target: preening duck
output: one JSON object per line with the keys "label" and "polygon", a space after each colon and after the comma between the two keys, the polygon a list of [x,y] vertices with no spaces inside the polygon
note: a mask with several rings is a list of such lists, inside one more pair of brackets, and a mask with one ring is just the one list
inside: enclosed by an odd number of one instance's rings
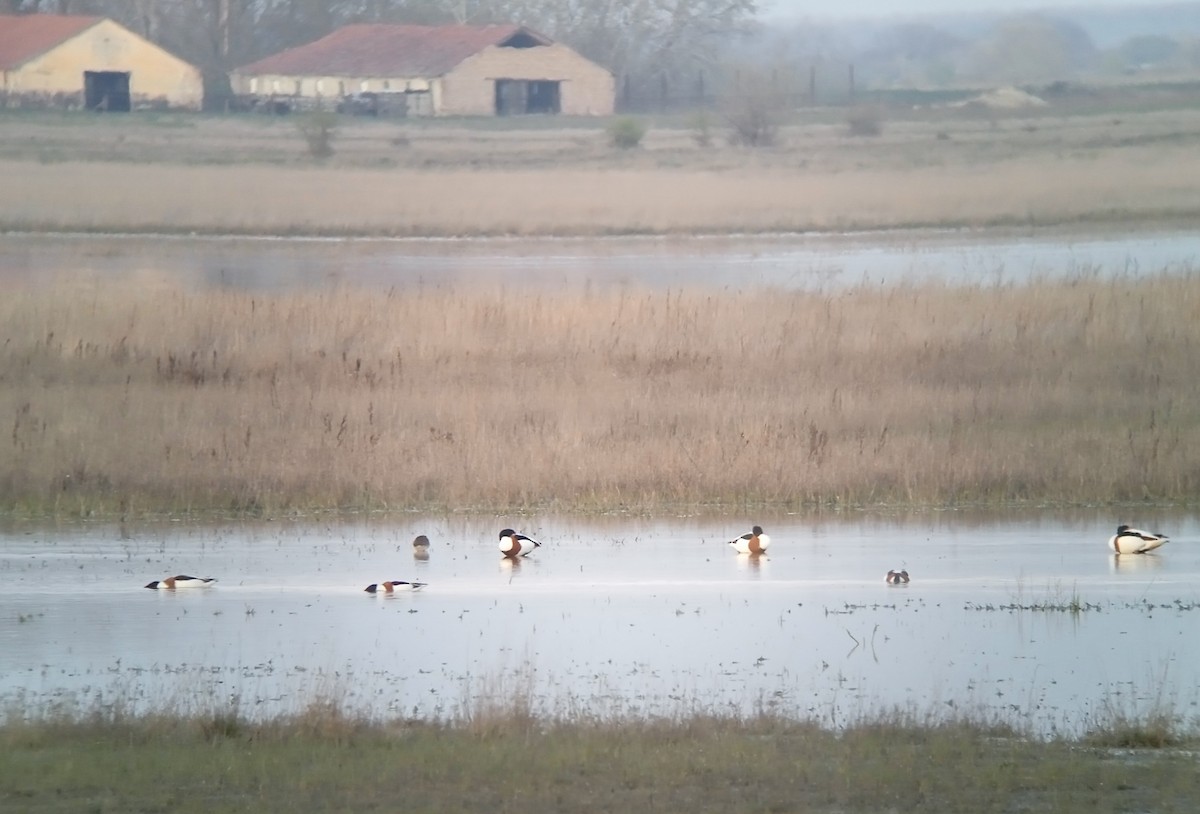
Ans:
{"label": "preening duck", "polygon": [[216,582],[216,578],[198,578],[186,575],[177,575],[172,577],[168,577],[162,580],[152,581],[143,587],[150,589],[166,589],[207,587]]}
{"label": "preening duck", "polygon": [[728,545],[732,546],[737,552],[745,554],[760,554],[766,551],[770,543],[770,537],[764,533],[761,526],[755,525],[750,533],[745,534],[729,542]]}
{"label": "preening duck", "polygon": [[897,571],[893,570],[889,570],[886,576],[886,582],[889,584],[906,584],[910,582],[910,578],[908,572],[904,570]]}
{"label": "preening duck", "polygon": [[380,593],[389,594],[404,590],[418,590],[426,585],[425,583],[403,581],[399,580],[392,580],[368,585],[363,591],[372,594]]}
{"label": "preening duck", "polygon": [[1116,533],[1109,540],[1109,547],[1117,554],[1142,554],[1153,550],[1168,542],[1168,537],[1162,534],[1145,532],[1123,524],[1118,526]]}
{"label": "preening duck", "polygon": [[509,527],[500,531],[499,536],[499,550],[507,557],[527,556],[542,544],[522,534],[516,532]]}

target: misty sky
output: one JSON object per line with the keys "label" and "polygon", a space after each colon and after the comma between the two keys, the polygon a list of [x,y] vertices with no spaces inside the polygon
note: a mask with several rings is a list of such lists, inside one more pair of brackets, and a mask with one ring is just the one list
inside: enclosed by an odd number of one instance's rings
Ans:
{"label": "misty sky", "polygon": [[1163,5],[1164,0],[1124,0],[1080,2],[1069,0],[833,0],[760,0],[761,18],[796,17],[827,18],[909,15],[933,12],[937,13],[982,11],[999,13],[1068,7],[1131,6]]}

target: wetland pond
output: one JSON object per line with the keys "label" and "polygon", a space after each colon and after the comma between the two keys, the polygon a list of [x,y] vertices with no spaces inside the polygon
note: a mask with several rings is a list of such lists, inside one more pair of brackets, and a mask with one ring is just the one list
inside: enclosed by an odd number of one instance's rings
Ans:
{"label": "wetland pond", "polygon": [[[228,711],[256,717],[293,713],[322,698],[372,717],[457,718],[493,701],[501,708],[528,697],[536,712],[562,716],[780,712],[837,726],[896,709],[922,716],[958,713],[1013,722],[1039,733],[1078,734],[1100,717],[1168,710],[1193,720],[1200,712],[1200,515],[1160,511],[1122,514],[1101,510],[1072,512],[775,515],[738,518],[437,517],[213,524],[6,526],[0,529],[0,715],[36,714],[46,710]],[[7,235],[0,242],[0,278],[9,283],[70,286],[83,273],[112,285],[175,284],[263,289],[351,284],[392,286],[470,283],[558,286],[613,285],[813,288],[939,279],[956,284],[998,284],[1065,275],[1191,271],[1200,252],[1196,233],[1081,238],[912,235],[614,240],[322,241]],[[1168,533],[1173,541],[1152,555],[1114,558],[1105,543],[1119,522]],[[500,558],[497,533],[508,524],[545,544],[519,564]],[[774,539],[768,555],[751,559],[724,543],[760,522]],[[179,572],[219,578],[213,588],[159,592],[141,586]],[[364,594],[366,584],[391,579],[426,581],[422,591],[385,597]],[[410,540],[422,532],[434,540],[428,561],[414,560]],[[913,575],[908,585],[885,585],[887,570],[904,567]]]}
{"label": "wetland pond", "polygon": [[391,287],[475,284],[557,289],[590,286],[636,285],[654,288],[779,288],[817,291],[856,285],[888,285],[936,280],[958,285],[995,285],[1087,275],[1116,276],[1163,272],[1184,273],[1200,267],[1200,232],[1172,231],[1099,236],[1056,233],[1008,234],[960,230],[932,231],[762,236],[581,239],[528,238],[401,240],[197,238],[184,237],[4,235],[0,240],[0,280],[52,283],[62,274],[93,274],[107,283],[154,284],[163,281],[186,285],[247,288],[258,290],[346,285]]}
{"label": "wetland pond", "polygon": [[[63,707],[196,712],[234,709],[250,717],[293,713],[324,697],[370,717],[457,718],[484,704],[529,697],[535,711],[552,715],[677,715],[698,712],[750,714],[765,709],[837,726],[896,709],[924,716],[955,712],[1015,723],[1041,733],[1077,734],[1111,713],[1138,715],[1165,708],[1192,720],[1200,713],[1200,650],[1194,646],[1200,605],[1200,515],[1159,510],[1121,518],[1109,511],[956,512],[758,516],[745,522],[713,518],[439,517],[137,526],[93,525],[7,527],[0,535],[0,703],[7,716]],[[1115,557],[1105,545],[1119,520],[1171,534],[1172,541],[1151,555]],[[500,557],[497,537],[502,525],[517,527],[544,544],[532,555],[516,563]],[[740,555],[726,544],[753,522],[763,524],[773,541],[763,556]],[[178,573],[219,578],[211,589],[146,590],[145,583]],[[366,584],[394,579],[426,582],[423,590],[386,596],[364,593]],[[416,559],[410,542],[420,533],[433,540],[428,560]],[[885,584],[887,570],[904,567],[913,577],[908,585]]]}

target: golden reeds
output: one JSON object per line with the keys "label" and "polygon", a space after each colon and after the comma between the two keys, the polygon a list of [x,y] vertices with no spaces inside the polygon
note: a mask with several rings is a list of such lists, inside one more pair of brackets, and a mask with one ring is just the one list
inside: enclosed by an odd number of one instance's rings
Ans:
{"label": "golden reeds", "polygon": [[647,509],[668,504],[771,502],[793,505],[878,503],[1188,501],[1200,491],[1200,467],[1190,452],[1200,443],[1200,275],[1190,273],[1111,281],[1091,278],[1000,287],[954,287],[936,283],[832,292],[597,289],[580,291],[418,286],[385,292],[347,287],[278,293],[112,286],[92,277],[13,289],[0,304],[0,415],[5,421],[0,487],[4,508],[34,511],[265,509],[347,507]]}

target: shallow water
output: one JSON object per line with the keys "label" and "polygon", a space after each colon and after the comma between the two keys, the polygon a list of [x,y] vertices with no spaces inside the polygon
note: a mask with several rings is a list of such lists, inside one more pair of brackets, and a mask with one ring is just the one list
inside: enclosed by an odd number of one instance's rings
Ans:
{"label": "shallow water", "polygon": [[949,231],[764,236],[583,239],[341,240],[4,235],[0,241],[0,280],[49,283],[62,273],[92,272],[108,281],[147,283],[164,280],[195,285],[263,289],[341,284],[388,287],[424,285],[476,284],[563,287],[634,284],[650,287],[766,287],[819,290],[864,284],[881,285],[936,279],[956,284],[998,284],[1089,275],[1108,277],[1167,271],[1179,273],[1200,267],[1200,234],[1193,232],[1146,232],[1087,236],[1058,232],[1033,234]]}
{"label": "shallow water", "polygon": [[[925,716],[957,711],[1019,723],[1041,732],[1077,733],[1110,713],[1142,714],[1162,704],[1191,719],[1200,713],[1200,651],[1193,645],[1200,609],[1200,515],[1155,513],[1125,520],[1169,532],[1173,541],[1151,556],[1114,558],[1104,546],[1117,520],[1109,512],[968,514],[948,511],[907,516],[759,517],[774,542],[760,559],[736,554],[723,542],[746,530],[738,522],[684,517],[659,519],[539,517],[515,525],[544,543],[536,553],[516,565],[500,557],[495,537],[505,518],[414,518],[400,522],[267,522],[213,526],[178,524],[133,528],[105,525],[7,529],[0,536],[0,705],[6,715],[68,706],[197,711],[235,707],[248,716],[294,712],[324,696],[370,716],[454,718],[493,700],[503,705],[528,693],[538,711],[553,714],[663,714],[773,710],[837,726],[896,706]],[[217,587],[169,592],[143,589],[145,582],[179,572],[218,577]],[[362,587],[386,579],[424,580],[425,590],[389,597],[370,596]],[[415,561],[409,542],[420,532],[434,540],[428,561]],[[884,584],[886,570],[903,566],[913,575],[906,587]]]}

